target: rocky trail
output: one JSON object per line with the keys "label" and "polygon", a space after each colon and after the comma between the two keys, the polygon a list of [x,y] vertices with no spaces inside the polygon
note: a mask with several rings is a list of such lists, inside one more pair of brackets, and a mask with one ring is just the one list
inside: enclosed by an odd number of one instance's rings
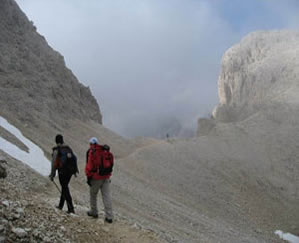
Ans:
{"label": "rocky trail", "polygon": [[9,242],[67,242],[122,242],[126,243],[135,242],[162,242],[154,232],[144,229],[138,224],[133,222],[129,222],[126,218],[116,215],[114,222],[111,224],[104,223],[104,216],[101,212],[98,219],[89,218],[86,214],[88,209],[87,205],[75,204],[76,214],[68,214],[65,209],[61,211],[55,208],[57,202],[59,197],[59,193],[54,186],[46,182],[47,178],[36,181],[34,186],[24,182],[30,181],[30,173],[26,173],[32,169],[28,168],[24,171],[28,176],[24,178],[24,174],[17,171],[25,165],[17,165],[13,158],[7,159],[9,165],[7,166],[8,174],[7,178],[0,180],[0,243]]}

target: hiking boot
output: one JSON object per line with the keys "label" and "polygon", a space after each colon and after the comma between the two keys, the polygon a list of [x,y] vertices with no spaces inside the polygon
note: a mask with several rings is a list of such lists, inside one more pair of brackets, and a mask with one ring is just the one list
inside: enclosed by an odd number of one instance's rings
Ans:
{"label": "hiking boot", "polygon": [[57,205],[54,207],[60,210],[63,210],[61,209],[63,208],[58,205]]}
{"label": "hiking boot", "polygon": [[73,213],[71,214],[75,214],[75,211],[73,210],[68,210],[67,213],[69,214]]}
{"label": "hiking boot", "polygon": [[98,214],[92,213],[90,210],[89,212],[88,210],[87,215],[94,218],[98,218]]}
{"label": "hiking boot", "polygon": [[105,218],[105,222],[109,223],[110,225],[113,221],[113,220],[108,218]]}

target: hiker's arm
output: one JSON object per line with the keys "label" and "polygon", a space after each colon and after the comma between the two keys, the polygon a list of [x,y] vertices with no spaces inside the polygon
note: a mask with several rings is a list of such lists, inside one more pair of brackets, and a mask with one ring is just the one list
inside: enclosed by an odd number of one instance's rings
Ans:
{"label": "hiker's arm", "polygon": [[56,170],[55,165],[54,167],[57,158],[58,152],[58,150],[54,150],[52,156],[51,168],[51,172],[49,176],[50,178],[54,178],[56,174]]}
{"label": "hiker's arm", "polygon": [[91,157],[90,152],[88,158],[87,163],[85,169],[85,173],[87,177],[92,177],[93,171],[92,173],[93,166]]}
{"label": "hiker's arm", "polygon": [[86,165],[88,162],[89,153],[90,149],[89,148],[86,153]]}

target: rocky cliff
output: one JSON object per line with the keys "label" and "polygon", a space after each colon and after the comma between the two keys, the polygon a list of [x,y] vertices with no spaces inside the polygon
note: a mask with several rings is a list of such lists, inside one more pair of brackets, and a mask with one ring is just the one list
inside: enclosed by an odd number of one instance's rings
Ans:
{"label": "rocky cliff", "polygon": [[9,117],[12,112],[15,119],[28,126],[35,129],[40,130],[39,125],[42,121],[50,124],[53,128],[60,125],[65,126],[67,120],[76,119],[83,121],[92,120],[99,123],[103,120],[98,105],[89,88],[83,86],[66,66],[63,57],[49,46],[44,37],[37,33],[35,26],[27,18],[21,11],[17,5],[13,0],[1,0],[0,5],[0,104],[1,108],[0,115]]}

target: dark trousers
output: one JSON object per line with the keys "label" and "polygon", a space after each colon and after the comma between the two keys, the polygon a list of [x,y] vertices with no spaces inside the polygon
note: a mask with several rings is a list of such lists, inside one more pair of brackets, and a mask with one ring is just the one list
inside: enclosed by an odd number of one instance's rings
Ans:
{"label": "dark trousers", "polygon": [[72,176],[72,174],[60,172],[58,173],[59,177],[59,181],[61,186],[61,195],[59,205],[59,207],[62,209],[64,205],[65,200],[67,202],[68,212],[74,212],[74,206],[73,208],[72,198],[70,193],[69,186],[68,186]]}

